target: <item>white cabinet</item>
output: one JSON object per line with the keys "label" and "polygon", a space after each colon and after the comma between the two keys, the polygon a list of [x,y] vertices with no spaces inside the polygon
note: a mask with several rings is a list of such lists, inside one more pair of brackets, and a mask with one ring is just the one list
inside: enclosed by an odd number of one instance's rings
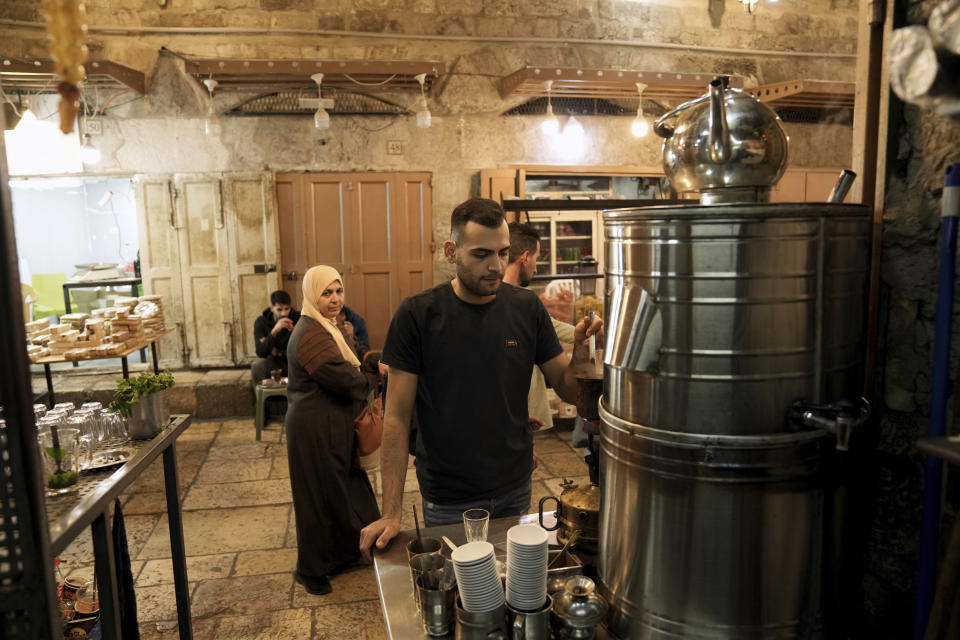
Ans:
{"label": "white cabinet", "polygon": [[595,210],[587,211],[552,211],[530,212],[530,222],[541,234],[541,253],[536,274],[555,274],[578,273],[580,259],[590,256],[598,260],[598,272],[603,272],[603,229],[602,214]]}

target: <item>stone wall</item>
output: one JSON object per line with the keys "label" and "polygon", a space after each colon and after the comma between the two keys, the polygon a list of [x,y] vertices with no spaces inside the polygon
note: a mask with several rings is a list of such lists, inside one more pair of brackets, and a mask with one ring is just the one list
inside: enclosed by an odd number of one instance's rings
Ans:
{"label": "stone wall", "polygon": [[[916,451],[915,441],[926,434],[930,405],[939,250],[941,199],[945,167],[959,160],[960,123],[936,116],[932,110],[902,104],[892,97],[890,153],[887,158],[888,175],[883,217],[881,338],[879,346],[876,397],[882,399],[875,460],[870,461],[875,493],[866,548],[865,602],[868,621],[877,638],[909,638],[914,611],[923,482],[923,456]],[[925,23],[936,1],[899,2],[898,26]],[[960,503],[960,476],[952,469],[942,531],[948,532]],[[951,373],[954,377],[960,334],[960,315],[955,311]],[[951,433],[957,433],[957,422],[952,420]],[[960,301],[960,287],[955,295]]]}
{"label": "stone wall", "polygon": [[[857,0],[813,0],[803,3],[766,4],[751,17],[733,0],[664,0],[640,3],[628,0],[169,0],[116,0],[87,4],[91,57],[109,59],[144,71],[150,88],[144,97],[124,96],[111,103],[103,118],[104,135],[94,140],[104,157],[98,169],[153,173],[248,170],[373,171],[428,171],[434,175],[434,217],[438,237],[445,237],[449,210],[476,191],[477,171],[513,163],[599,165],[659,165],[659,140],[652,136],[638,141],[628,133],[632,117],[583,117],[589,143],[581,155],[562,154],[547,144],[534,117],[500,117],[523,98],[502,99],[498,92],[499,79],[527,65],[742,74],[753,84],[800,79],[853,80],[856,45]],[[207,98],[176,56],[161,53],[161,47],[180,54],[229,58],[412,59],[445,61],[449,71],[430,100],[434,126],[417,130],[413,117],[333,117],[331,129],[317,136],[310,117],[223,117],[223,134],[216,140],[202,135]],[[851,126],[790,124],[792,167],[837,167],[850,166]],[[44,32],[23,22],[42,22],[37,0],[8,0],[0,6],[0,55],[46,57]],[[250,96],[223,93],[214,99],[221,114]],[[412,109],[416,95],[386,94],[384,98]],[[402,140],[405,154],[394,157],[386,153],[387,140]],[[811,56],[772,56],[755,50],[817,52]],[[163,29],[186,27],[195,32],[173,33]],[[249,30],[242,33],[215,31],[221,27]],[[680,50],[640,44],[684,45]]]}

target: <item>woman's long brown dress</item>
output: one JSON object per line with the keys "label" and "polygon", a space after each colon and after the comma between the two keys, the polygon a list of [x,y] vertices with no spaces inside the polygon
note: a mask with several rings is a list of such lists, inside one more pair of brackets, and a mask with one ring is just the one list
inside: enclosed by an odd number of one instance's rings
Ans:
{"label": "woman's long brown dress", "polygon": [[318,577],[333,573],[359,558],[359,536],[361,528],[380,517],[377,502],[366,472],[353,466],[355,432],[354,421],[376,379],[375,361],[368,360],[363,369],[374,368],[372,372],[358,369],[345,361],[331,335],[312,318],[301,316],[288,342],[288,408],[285,421],[289,468],[296,522],[298,553],[297,571],[303,576]]}

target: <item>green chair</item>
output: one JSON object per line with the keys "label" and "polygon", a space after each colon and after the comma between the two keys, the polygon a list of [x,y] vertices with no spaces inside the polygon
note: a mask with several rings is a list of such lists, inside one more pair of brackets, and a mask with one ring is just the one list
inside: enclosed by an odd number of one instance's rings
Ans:
{"label": "green chair", "polygon": [[33,274],[33,287],[38,295],[38,299],[33,306],[33,317],[38,319],[53,315],[59,316],[65,314],[65,309],[62,286],[66,281],[66,273],[48,273],[46,274]]}
{"label": "green chair", "polygon": [[272,386],[267,386],[257,383],[255,391],[256,401],[255,420],[256,440],[261,441],[261,434],[265,421],[265,409],[266,399],[273,396],[280,396],[287,397],[287,389],[286,385]]}

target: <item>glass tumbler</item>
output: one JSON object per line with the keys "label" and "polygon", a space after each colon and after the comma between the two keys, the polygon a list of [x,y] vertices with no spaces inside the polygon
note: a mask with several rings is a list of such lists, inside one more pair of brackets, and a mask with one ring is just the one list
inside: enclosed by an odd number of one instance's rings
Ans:
{"label": "glass tumbler", "polygon": [[42,430],[39,435],[44,460],[45,480],[48,492],[55,494],[76,484],[79,479],[79,443],[80,433],[79,429],[66,427],[50,427]]}
{"label": "glass tumbler", "polygon": [[467,542],[485,542],[487,538],[490,513],[483,509],[469,509],[463,512],[463,518],[465,534]]}

